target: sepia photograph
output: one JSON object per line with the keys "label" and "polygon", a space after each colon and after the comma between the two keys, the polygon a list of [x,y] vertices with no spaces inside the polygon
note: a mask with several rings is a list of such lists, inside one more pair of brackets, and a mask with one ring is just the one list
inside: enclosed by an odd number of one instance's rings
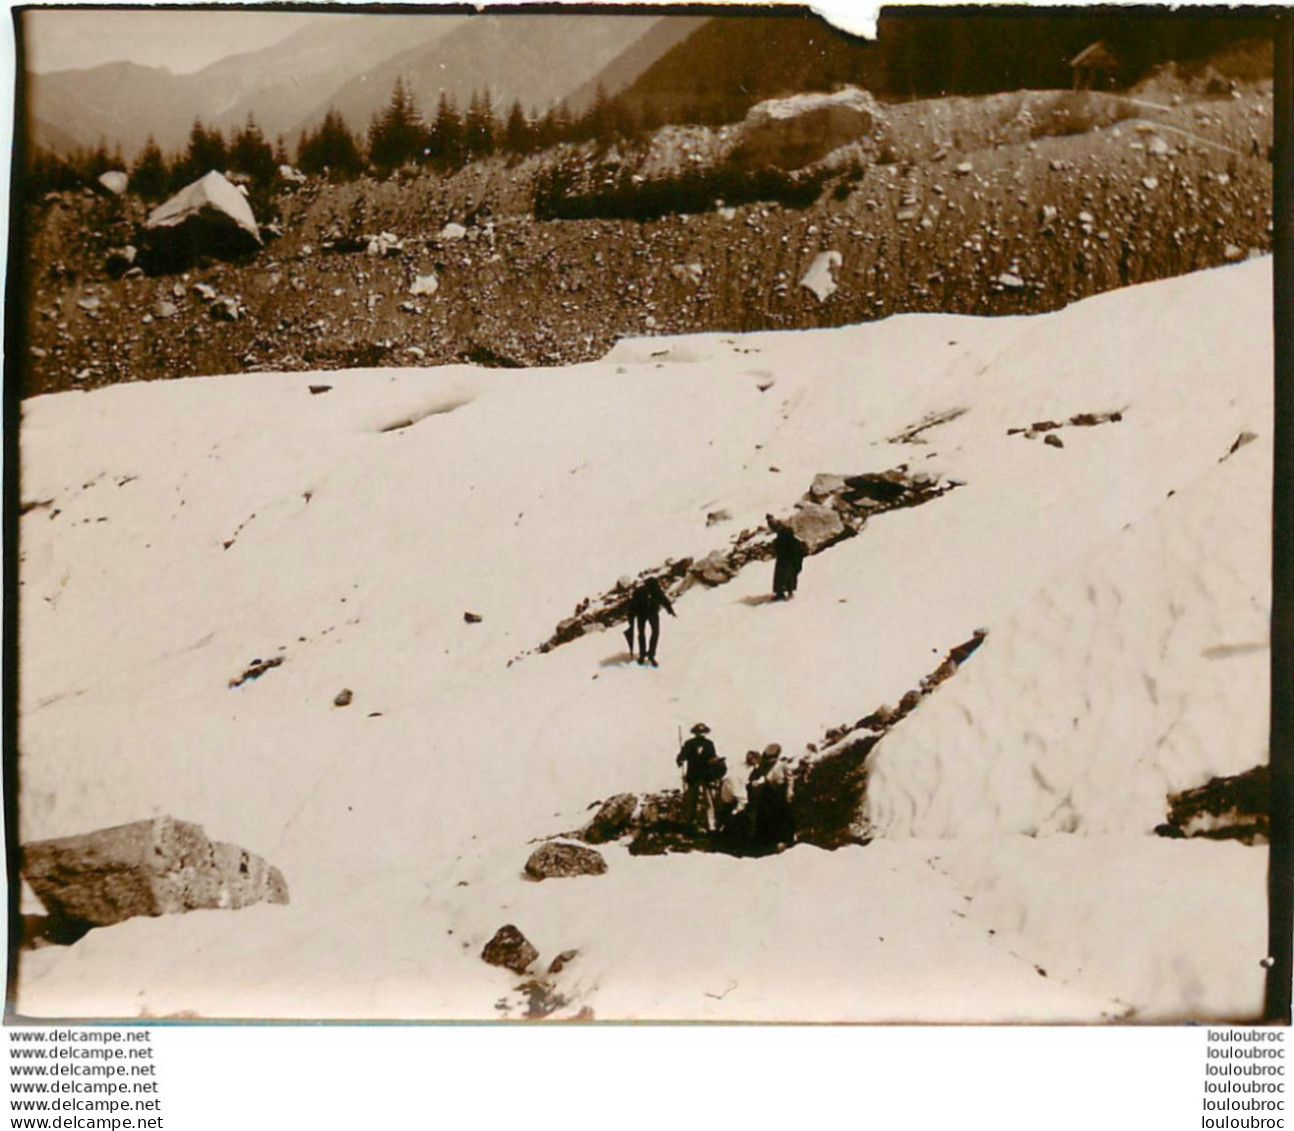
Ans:
{"label": "sepia photograph", "polygon": [[1289,954],[1273,962],[1268,934],[1290,910],[1270,901],[1271,757],[1274,390],[1274,157],[1279,151],[1275,8],[884,7],[869,37],[804,8],[134,8],[29,6],[14,11],[17,74],[5,351],[10,429],[6,803],[10,889],[8,1021],[656,1022],[1129,1026],[1289,1022]]}

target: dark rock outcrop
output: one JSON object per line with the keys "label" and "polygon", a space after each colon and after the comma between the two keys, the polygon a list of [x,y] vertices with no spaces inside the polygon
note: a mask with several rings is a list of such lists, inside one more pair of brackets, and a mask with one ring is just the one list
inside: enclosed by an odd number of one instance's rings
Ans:
{"label": "dark rock outcrop", "polygon": [[583,845],[554,841],[549,841],[535,850],[528,859],[524,869],[527,876],[537,881],[552,878],[565,878],[584,875],[598,875],[606,872],[606,861],[599,852]]}
{"label": "dark rock outcrop", "polygon": [[509,924],[500,928],[484,947],[481,956],[486,963],[508,969],[518,974],[524,973],[539,957],[537,949],[530,943],[516,926]]}
{"label": "dark rock outcrop", "polygon": [[639,829],[628,847],[629,854],[636,856],[651,856],[711,850],[712,845],[710,836],[679,825],[663,825],[659,826],[645,826]]}
{"label": "dark rock outcrop", "polygon": [[1159,835],[1169,837],[1202,837],[1212,839],[1235,839],[1247,844],[1267,844],[1270,837],[1271,782],[1269,766],[1262,765],[1238,775],[1213,778],[1203,786],[1169,795],[1169,819],[1155,830]]}
{"label": "dark rock outcrop", "polygon": [[797,841],[832,850],[851,844],[867,844],[871,838],[863,814],[866,797],[867,772],[866,758],[879,739],[879,735],[869,735],[853,741],[814,760],[801,761],[795,772],[792,803]]}
{"label": "dark rock outcrop", "polygon": [[74,836],[29,843],[22,850],[22,874],[57,923],[75,926],[107,926],[137,916],[156,916],[198,909],[238,909],[257,902],[288,903],[288,890],[281,872],[262,859],[236,846],[209,841],[199,825],[162,817]]}

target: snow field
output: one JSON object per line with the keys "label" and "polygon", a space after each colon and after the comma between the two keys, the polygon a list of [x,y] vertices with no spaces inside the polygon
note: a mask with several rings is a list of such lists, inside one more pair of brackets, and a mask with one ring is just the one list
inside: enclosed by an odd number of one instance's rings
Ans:
{"label": "snow field", "polygon": [[[387,370],[193,379],[36,398],[23,406],[23,502],[45,502],[22,517],[21,838],[38,840],[168,812],[265,856],[287,876],[292,905],[128,923],[24,956],[18,1008],[30,1014],[485,1018],[516,1014],[515,978],[477,958],[495,928],[514,921],[549,959],[568,947],[581,950],[555,984],[601,1019],[1090,1020],[1246,1016],[1261,1002],[1263,850],[1147,838],[1166,793],[1264,759],[1267,517],[1270,485],[1270,266],[1265,260],[1102,296],[1050,316],[991,320],[919,315],[839,330],[624,341],[602,362],[555,371]],[[703,718],[734,769],[747,749],[778,741],[794,756],[832,727],[896,700],[978,626],[990,630],[981,652],[876,748],[869,814],[885,839],[832,854],[802,845],[774,859],[636,858],[611,845],[605,877],[527,884],[520,870],[536,838],[577,828],[596,799],[674,786],[677,733]],[[658,672],[627,665],[617,629],[527,656],[580,601],[668,557],[700,556],[795,503],[818,472],[877,472],[903,463],[966,483],[939,500],[872,519],[861,536],[809,559],[794,603],[764,606],[772,563],[750,567],[726,587],[690,590],[663,624]],[[1006,429],[1117,409],[1122,422],[1059,429],[1060,450]],[[907,445],[888,440],[931,413],[968,410]],[[1200,926],[1226,892],[1231,952]],[[234,689],[250,661],[282,655],[283,664]],[[967,894],[1001,914],[963,919]],[[1219,463],[1242,430],[1260,438]]]}

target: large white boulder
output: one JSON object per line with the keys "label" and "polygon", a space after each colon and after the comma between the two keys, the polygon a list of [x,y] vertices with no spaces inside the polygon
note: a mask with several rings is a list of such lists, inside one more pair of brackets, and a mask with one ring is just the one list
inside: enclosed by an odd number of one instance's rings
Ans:
{"label": "large white boulder", "polygon": [[145,222],[145,229],[151,232],[176,230],[193,223],[236,232],[251,239],[258,245],[262,242],[257,221],[247,200],[234,184],[218,171],[212,171],[187,186],[151,212]]}
{"label": "large white boulder", "polygon": [[748,160],[789,169],[799,168],[823,157],[832,151],[871,133],[884,115],[870,93],[854,87],[847,87],[835,93],[809,93],[761,102],[751,108],[741,127],[741,150]]}

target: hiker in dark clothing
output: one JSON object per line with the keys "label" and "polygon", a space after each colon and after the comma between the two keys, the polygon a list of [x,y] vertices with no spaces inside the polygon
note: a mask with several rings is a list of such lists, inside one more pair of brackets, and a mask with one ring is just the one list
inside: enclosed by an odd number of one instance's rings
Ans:
{"label": "hiker in dark clothing", "polygon": [[775,743],[769,745],[761,755],[749,754],[746,760],[751,769],[747,782],[747,808],[749,815],[749,835],[751,847],[756,854],[775,851],[795,841],[795,822],[790,798],[791,780],[787,763],[781,756],[781,746]]}
{"label": "hiker in dark clothing", "polygon": [[[636,627],[638,647],[638,663],[656,665],[656,651],[660,626],[659,613],[662,606],[672,617],[676,616],[671,603],[655,577],[648,577],[636,586],[628,602],[629,626],[626,636],[633,652],[632,632]],[[647,630],[650,625],[651,634],[648,640]]]}
{"label": "hiker in dark clothing", "polygon": [[769,527],[775,534],[774,548],[775,562],[773,584],[774,598],[778,600],[788,599],[794,595],[798,584],[798,578],[806,552],[805,547],[795,535],[789,524],[778,521],[771,514],[766,516]]}
{"label": "hiker in dark clothing", "polygon": [[719,785],[726,773],[726,764],[718,755],[713,742],[708,738],[709,728],[703,723],[697,723],[691,730],[692,737],[683,744],[676,759],[676,764],[683,768],[686,789],[685,808],[686,819],[697,831],[710,832],[715,828],[715,795]]}

